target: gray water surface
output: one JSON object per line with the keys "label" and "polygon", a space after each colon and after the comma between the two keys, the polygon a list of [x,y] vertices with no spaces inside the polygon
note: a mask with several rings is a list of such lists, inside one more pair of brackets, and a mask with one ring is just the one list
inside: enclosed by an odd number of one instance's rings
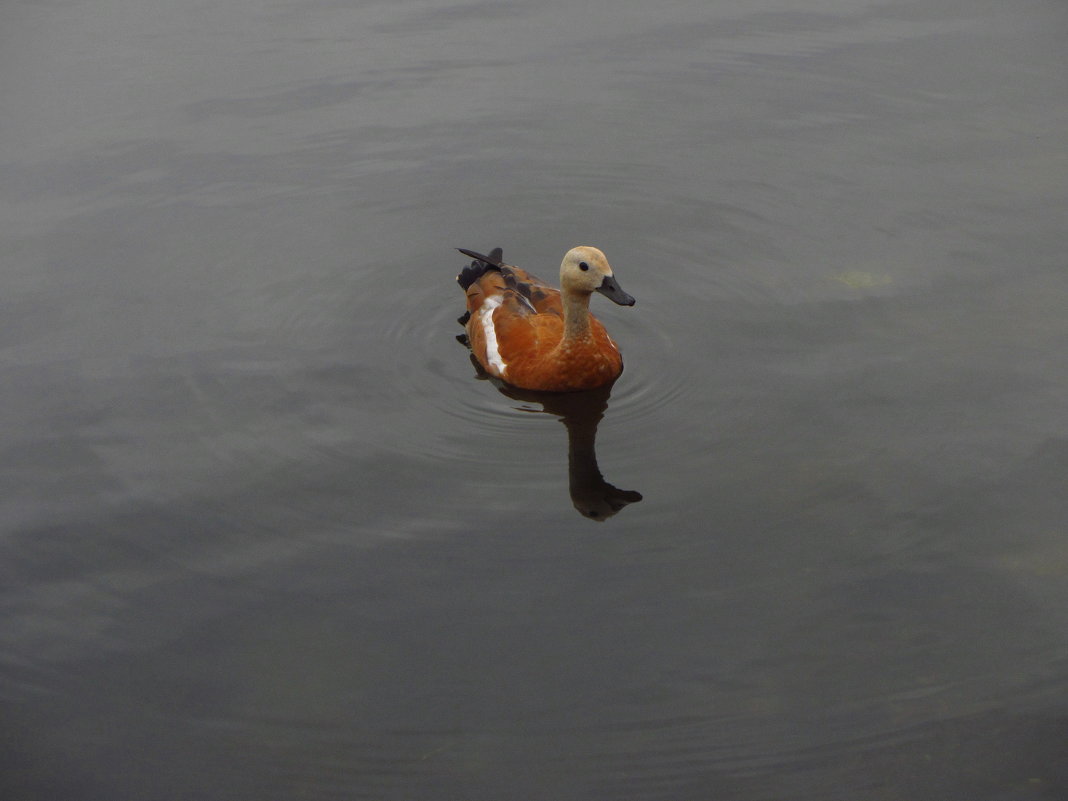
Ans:
{"label": "gray water surface", "polygon": [[[822,801],[1063,799],[1068,793],[1068,11],[1062,2],[767,0],[697,2],[444,2],[61,0],[7,4],[0,12],[0,715],[0,787],[10,799],[544,799]],[[627,363],[610,396],[560,405],[479,381],[458,335],[460,247],[490,250],[548,279],[575,244],[602,247],[635,308],[593,301]]]}

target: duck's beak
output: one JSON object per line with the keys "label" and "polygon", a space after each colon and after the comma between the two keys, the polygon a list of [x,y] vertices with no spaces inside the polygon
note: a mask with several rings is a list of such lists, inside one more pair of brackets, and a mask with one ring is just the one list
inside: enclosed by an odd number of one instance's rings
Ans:
{"label": "duck's beak", "polygon": [[633,306],[636,302],[634,298],[620,288],[613,275],[606,275],[601,284],[596,291],[604,295],[615,303],[620,305]]}

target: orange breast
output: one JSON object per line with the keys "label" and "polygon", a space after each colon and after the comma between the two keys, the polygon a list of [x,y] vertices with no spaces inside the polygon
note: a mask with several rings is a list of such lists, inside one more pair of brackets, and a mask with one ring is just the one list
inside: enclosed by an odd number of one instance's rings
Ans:
{"label": "orange breast", "polygon": [[622,371],[621,355],[602,324],[590,314],[588,335],[564,343],[563,313],[560,293],[524,271],[514,268],[514,275],[508,276],[496,271],[488,271],[467,289],[467,304],[470,315],[466,327],[472,352],[486,372],[516,387],[539,391],[575,391],[601,386],[615,379]]}

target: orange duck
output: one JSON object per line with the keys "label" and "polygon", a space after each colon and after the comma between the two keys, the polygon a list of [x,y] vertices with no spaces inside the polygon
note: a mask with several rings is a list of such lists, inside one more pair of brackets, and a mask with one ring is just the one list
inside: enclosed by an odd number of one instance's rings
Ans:
{"label": "orange duck", "polygon": [[623,367],[621,354],[600,321],[587,310],[592,292],[599,292],[617,304],[631,306],[636,300],[621,289],[604,254],[596,247],[580,246],[567,251],[560,265],[560,291],[522,269],[502,263],[502,249],[496,248],[488,256],[462,249],[458,250],[476,260],[456,278],[466,293],[467,311],[460,321],[466,327],[468,343],[479,364],[488,374],[516,387],[533,391],[561,392],[585,390],[608,384],[618,377]]}

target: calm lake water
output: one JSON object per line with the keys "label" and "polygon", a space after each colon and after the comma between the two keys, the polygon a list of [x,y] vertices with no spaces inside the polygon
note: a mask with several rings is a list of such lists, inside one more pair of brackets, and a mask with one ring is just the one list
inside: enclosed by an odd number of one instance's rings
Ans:
{"label": "calm lake water", "polygon": [[[737,0],[640,2],[359,0],[44,0],[7,3],[0,12],[0,483],[0,783],[6,800],[195,799],[909,801],[1053,800],[1068,794],[1068,9],[1062,1]],[[627,367],[609,395],[560,400],[505,392],[477,375],[458,341],[460,248],[503,247],[506,259],[553,280],[563,252],[578,243],[602,247],[637,306],[592,305],[622,347]]]}

